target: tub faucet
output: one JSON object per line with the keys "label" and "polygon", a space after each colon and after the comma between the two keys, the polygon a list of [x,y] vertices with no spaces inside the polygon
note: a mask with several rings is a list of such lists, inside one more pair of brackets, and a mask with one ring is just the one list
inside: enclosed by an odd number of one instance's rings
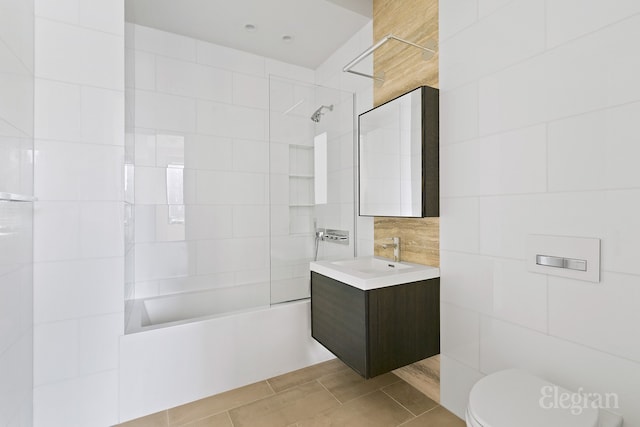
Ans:
{"label": "tub faucet", "polygon": [[391,237],[392,243],[388,243],[382,244],[382,248],[385,249],[392,247],[393,247],[393,252],[394,262],[400,262],[400,238],[398,237]]}

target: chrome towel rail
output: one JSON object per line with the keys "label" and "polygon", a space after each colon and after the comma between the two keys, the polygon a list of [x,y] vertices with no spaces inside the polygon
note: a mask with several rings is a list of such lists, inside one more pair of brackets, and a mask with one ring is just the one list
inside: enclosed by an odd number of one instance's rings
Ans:
{"label": "chrome towel rail", "polygon": [[11,202],[32,202],[37,201],[37,198],[33,196],[18,194],[12,193],[0,192],[0,201]]}
{"label": "chrome towel rail", "polygon": [[381,75],[371,75],[361,72],[353,71],[352,68],[383,45],[390,40],[395,40],[422,50],[424,59],[427,60],[434,56],[435,52],[435,43],[431,40],[428,42],[430,46],[422,46],[395,36],[392,34],[388,34],[379,41],[360,54],[360,55],[343,67],[343,72],[347,72],[361,76],[371,78],[379,82],[384,82],[384,77],[382,72]]}

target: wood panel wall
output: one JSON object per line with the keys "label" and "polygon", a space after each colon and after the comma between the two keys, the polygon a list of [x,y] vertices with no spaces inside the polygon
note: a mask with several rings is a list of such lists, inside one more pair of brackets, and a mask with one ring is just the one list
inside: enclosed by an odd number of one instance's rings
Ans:
{"label": "wood panel wall", "polygon": [[[374,74],[384,73],[385,80],[382,85],[374,84],[374,105],[379,105],[423,84],[438,88],[438,54],[426,62],[423,58],[421,50],[393,40],[388,42],[374,53]],[[429,40],[438,41],[438,0],[373,0],[373,25],[374,43],[390,34],[424,46]],[[382,249],[382,244],[388,243],[390,237],[401,237],[401,260],[426,265],[439,266],[439,218],[374,218],[374,255],[393,258],[393,249]]]}
{"label": "wood panel wall", "polygon": [[[385,80],[383,84],[374,86],[374,102],[376,106],[421,85],[438,87],[438,53],[428,61],[423,60],[421,50],[393,40],[388,42],[374,53],[374,74],[384,72]],[[421,45],[426,45],[429,40],[438,42],[438,0],[373,0],[373,37],[375,42],[390,34]]]}

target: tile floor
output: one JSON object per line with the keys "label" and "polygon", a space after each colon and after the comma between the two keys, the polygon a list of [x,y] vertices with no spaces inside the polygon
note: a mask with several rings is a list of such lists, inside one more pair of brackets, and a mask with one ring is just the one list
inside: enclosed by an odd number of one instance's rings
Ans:
{"label": "tile floor", "polygon": [[359,427],[395,426],[412,427],[465,427],[464,422],[393,373],[385,374],[366,381],[337,359],[326,362],[223,393],[119,425],[121,427],[171,427],[178,426],[201,427],[306,427],[312,426]]}

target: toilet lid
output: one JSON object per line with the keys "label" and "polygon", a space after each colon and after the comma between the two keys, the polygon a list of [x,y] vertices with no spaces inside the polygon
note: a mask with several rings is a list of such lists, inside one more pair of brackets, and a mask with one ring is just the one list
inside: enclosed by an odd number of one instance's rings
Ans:
{"label": "toilet lid", "polygon": [[577,400],[577,396],[565,397],[565,393],[574,394],[568,391],[520,370],[510,369],[486,376],[475,384],[470,393],[468,411],[477,423],[484,427],[538,427],[542,426],[551,427],[596,427],[598,423],[598,410]]}

